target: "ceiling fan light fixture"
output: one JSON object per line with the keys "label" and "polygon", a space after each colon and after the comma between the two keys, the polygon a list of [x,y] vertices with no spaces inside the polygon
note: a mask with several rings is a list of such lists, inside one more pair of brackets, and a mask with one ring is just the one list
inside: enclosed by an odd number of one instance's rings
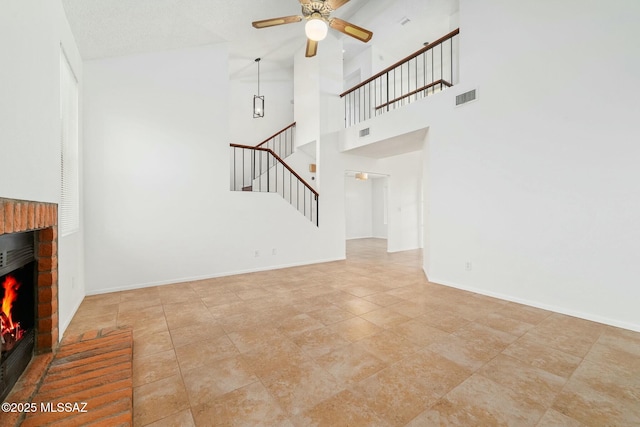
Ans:
{"label": "ceiling fan light fixture", "polygon": [[327,35],[328,31],[328,27],[325,21],[318,17],[312,16],[305,25],[305,32],[308,39],[315,41],[320,41],[325,39]]}
{"label": "ceiling fan light fixture", "polygon": [[369,42],[373,36],[372,32],[366,29],[336,17],[331,17],[331,13],[349,2],[351,0],[296,0],[301,6],[301,15],[294,15],[257,21],[252,22],[253,27],[259,29],[300,22],[305,19],[305,33],[307,40],[305,51],[305,57],[310,58],[316,56],[318,48],[319,42],[326,38],[330,27],[339,32],[365,43]]}

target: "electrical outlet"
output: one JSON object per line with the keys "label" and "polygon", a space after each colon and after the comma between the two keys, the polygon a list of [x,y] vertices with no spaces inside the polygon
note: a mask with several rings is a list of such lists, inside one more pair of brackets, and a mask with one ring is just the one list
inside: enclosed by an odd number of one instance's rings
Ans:
{"label": "electrical outlet", "polygon": [[259,257],[260,255],[260,254],[259,250],[255,250],[254,255],[254,257]]}
{"label": "electrical outlet", "polygon": [[471,271],[472,269],[472,262],[470,261],[466,261],[465,264],[465,270],[467,271]]}
{"label": "electrical outlet", "polygon": [[277,255],[277,250],[278,249],[274,248],[272,250],[272,255],[275,255],[273,256]]}

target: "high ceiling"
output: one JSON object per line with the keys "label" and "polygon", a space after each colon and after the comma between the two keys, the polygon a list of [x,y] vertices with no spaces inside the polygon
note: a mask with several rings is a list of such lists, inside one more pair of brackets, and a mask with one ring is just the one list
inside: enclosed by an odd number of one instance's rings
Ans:
{"label": "high ceiling", "polygon": [[[252,21],[276,17],[301,14],[298,0],[62,0],[71,27],[83,59],[93,59],[229,42],[230,56],[230,76],[241,77],[245,72],[254,73],[253,59],[263,57],[262,67],[266,73],[271,68],[290,68],[293,63],[293,53],[305,45],[304,23],[298,23],[257,30],[250,25]],[[458,0],[352,0],[332,14],[373,31],[375,36],[371,42],[385,50],[384,46],[410,40],[433,40],[449,31],[449,16],[457,11]],[[359,41],[335,32],[334,34],[344,39],[345,60],[352,58],[367,47]],[[416,51],[421,45],[411,45],[408,52]],[[410,21],[402,25],[407,17]]]}

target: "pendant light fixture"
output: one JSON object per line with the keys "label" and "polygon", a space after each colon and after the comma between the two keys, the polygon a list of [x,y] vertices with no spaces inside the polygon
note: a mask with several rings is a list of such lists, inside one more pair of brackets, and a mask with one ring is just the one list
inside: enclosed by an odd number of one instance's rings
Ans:
{"label": "pendant light fixture", "polygon": [[257,83],[258,81],[257,95],[254,95],[253,104],[253,118],[260,118],[264,117],[264,96],[260,96],[260,62],[261,58],[256,58],[255,61],[257,63],[258,71],[258,76]]}

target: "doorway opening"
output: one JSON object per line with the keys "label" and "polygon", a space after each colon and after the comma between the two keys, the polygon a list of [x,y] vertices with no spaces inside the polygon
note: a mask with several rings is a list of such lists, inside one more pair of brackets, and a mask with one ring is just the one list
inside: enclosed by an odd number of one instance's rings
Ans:
{"label": "doorway opening", "polygon": [[358,246],[358,240],[367,240],[366,245],[387,251],[388,247],[388,224],[389,220],[388,209],[388,186],[389,176],[384,174],[358,171],[345,171],[345,220],[347,247],[347,258],[349,257],[350,249]]}

